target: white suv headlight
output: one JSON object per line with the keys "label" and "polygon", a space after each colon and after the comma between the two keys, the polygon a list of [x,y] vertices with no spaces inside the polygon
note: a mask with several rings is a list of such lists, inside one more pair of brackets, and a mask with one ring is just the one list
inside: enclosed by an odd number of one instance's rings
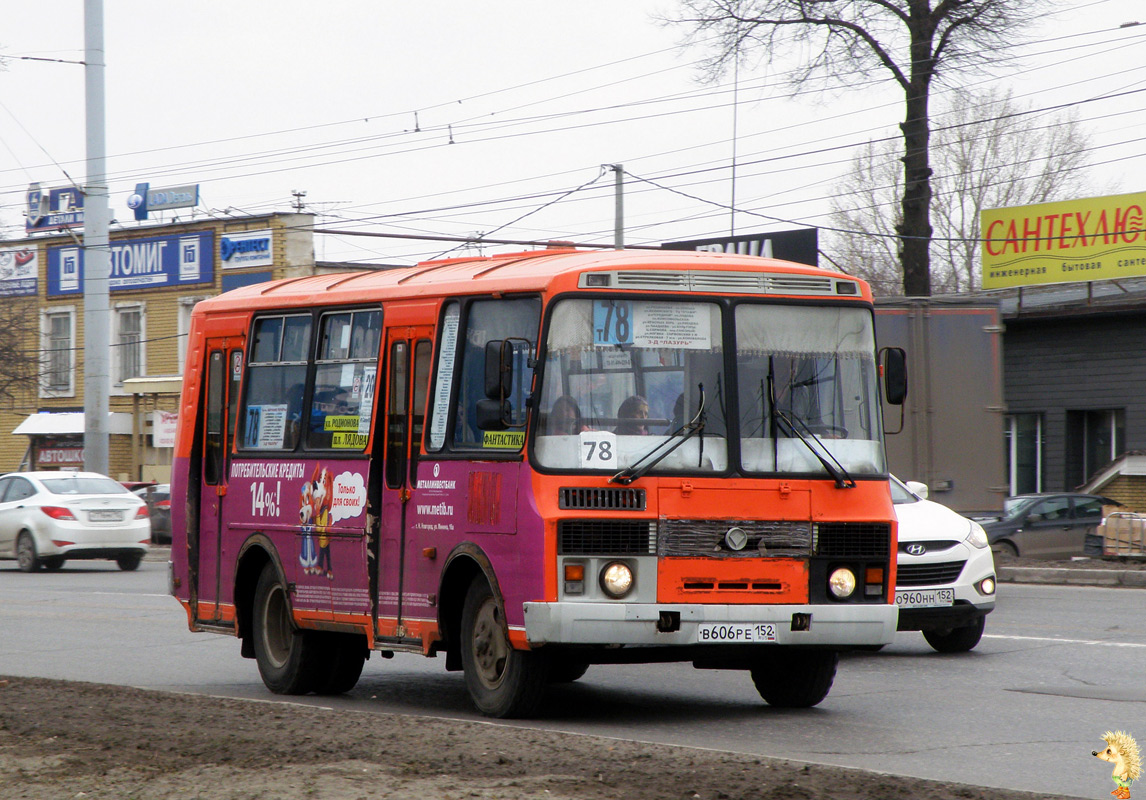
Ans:
{"label": "white suv headlight", "polygon": [[970,529],[965,541],[975,547],[981,549],[988,547],[988,538],[984,530],[979,523],[969,519],[969,525]]}

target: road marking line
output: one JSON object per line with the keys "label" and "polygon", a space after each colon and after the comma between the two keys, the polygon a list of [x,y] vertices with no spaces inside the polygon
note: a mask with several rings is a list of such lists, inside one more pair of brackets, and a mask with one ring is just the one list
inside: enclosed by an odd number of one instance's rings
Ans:
{"label": "road marking line", "polygon": [[983,638],[1023,641],[1042,641],[1063,644],[1077,644],[1135,648],[1146,648],[1146,643],[1117,642],[1113,641],[1068,639],[1052,637],[1020,636],[1013,635],[985,634]]}

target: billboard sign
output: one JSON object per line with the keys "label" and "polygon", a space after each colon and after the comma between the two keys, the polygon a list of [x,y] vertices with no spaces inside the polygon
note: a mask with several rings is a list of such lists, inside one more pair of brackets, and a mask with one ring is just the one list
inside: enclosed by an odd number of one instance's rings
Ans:
{"label": "billboard sign", "polygon": [[982,287],[986,289],[1111,279],[1146,275],[1146,192],[990,210],[981,213],[982,249]]}
{"label": "billboard sign", "polygon": [[818,266],[818,229],[808,229],[680,241],[663,243],[661,249],[676,250],[689,250],[759,256]]}
{"label": "billboard sign", "polygon": [[[214,261],[213,232],[207,231],[111,242],[111,270],[109,288],[111,292],[138,289],[174,288],[192,284],[214,283]],[[48,247],[47,286],[49,296],[80,294],[83,290],[83,247],[72,246]]]}
{"label": "billboard sign", "polygon": [[37,248],[32,246],[0,248],[0,297],[37,295],[39,263]]}
{"label": "billboard sign", "polygon": [[84,217],[84,197],[81,190],[73,186],[45,190],[37,183],[31,183],[26,194],[25,226],[28,233],[55,230],[83,225]]}
{"label": "billboard sign", "polygon": [[222,234],[220,241],[220,262],[223,269],[274,266],[273,231],[269,229]]}
{"label": "billboard sign", "polygon": [[128,197],[127,204],[134,212],[135,220],[146,220],[150,212],[198,206],[199,198],[199,188],[198,184],[181,186],[151,189],[148,183],[141,183],[136,185],[134,192]]}

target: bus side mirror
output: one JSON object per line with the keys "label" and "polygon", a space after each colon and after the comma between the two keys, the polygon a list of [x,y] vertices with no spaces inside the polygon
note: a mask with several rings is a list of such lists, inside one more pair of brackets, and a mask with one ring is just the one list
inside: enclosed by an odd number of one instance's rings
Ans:
{"label": "bus side mirror", "polygon": [[908,386],[907,380],[906,353],[901,347],[887,347],[880,350],[881,366],[884,383],[884,400],[891,405],[902,405],[906,399]]}
{"label": "bus side mirror", "polygon": [[512,360],[505,357],[507,340],[493,340],[486,343],[484,355],[485,379],[484,389],[487,399],[502,401],[510,392],[512,387]]}

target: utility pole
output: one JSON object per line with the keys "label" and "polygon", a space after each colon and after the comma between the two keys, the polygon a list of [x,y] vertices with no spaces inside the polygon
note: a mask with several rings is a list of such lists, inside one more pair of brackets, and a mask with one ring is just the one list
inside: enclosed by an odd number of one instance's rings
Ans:
{"label": "utility pole", "polygon": [[624,224],[623,201],[623,180],[624,172],[622,164],[608,165],[615,172],[615,215],[614,238],[614,249],[620,250],[624,249]]}
{"label": "utility pole", "polygon": [[84,469],[105,475],[109,473],[110,314],[109,299],[110,258],[109,233],[109,213],[105,137],[105,61],[103,27],[103,0],[84,0],[85,58],[85,116],[87,175],[84,193],[83,256],[84,317],[84,406],[85,422],[84,445]]}

